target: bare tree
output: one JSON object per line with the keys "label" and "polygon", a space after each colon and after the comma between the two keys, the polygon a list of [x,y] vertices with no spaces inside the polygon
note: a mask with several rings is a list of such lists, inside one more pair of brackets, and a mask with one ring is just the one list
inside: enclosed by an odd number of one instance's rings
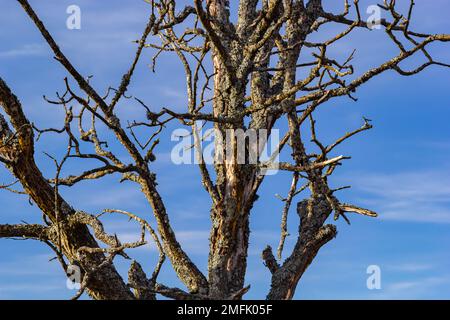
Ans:
{"label": "bare tree", "polygon": [[[352,93],[371,79],[387,71],[394,71],[403,76],[411,76],[433,65],[450,67],[434,59],[426,49],[431,43],[450,42],[450,35],[417,33],[409,28],[415,1],[411,1],[407,13],[398,12],[395,0],[386,0],[378,6],[387,18],[376,22],[400,51],[377,67],[363,73],[354,71],[352,52],[344,61],[328,56],[329,48],[345,39],[355,29],[370,30],[371,24],[363,20],[357,0],[344,1],[343,12],[334,13],[324,10],[321,0],[239,0],[237,13],[231,13],[229,0],[194,0],[192,5],[180,9],[176,0],[148,0],[149,18],[141,37],[137,42],[136,54],[117,88],[108,88],[106,95],[100,94],[66,57],[27,0],[17,0],[50,47],[56,59],[71,77],[64,80],[65,91],[47,102],[63,107],[66,115],[62,127],[42,129],[29,121],[19,100],[4,81],[0,78],[0,104],[7,116],[0,115],[1,160],[29,197],[43,213],[43,224],[0,225],[0,237],[37,239],[51,247],[65,270],[70,263],[82,269],[82,285],[76,299],[85,291],[94,299],[155,299],[157,294],[176,299],[240,299],[250,289],[245,283],[249,237],[249,218],[261,184],[268,178],[264,173],[273,162],[238,163],[238,139],[233,134],[226,145],[215,139],[215,154],[226,154],[231,143],[231,161],[215,161],[213,166],[207,166],[200,151],[203,137],[199,133],[199,127],[210,124],[216,132],[225,136],[230,132],[262,129],[272,132],[281,119],[287,119],[288,127],[274,155],[284,148],[290,148],[291,161],[278,163],[278,169],[292,172],[292,181],[281,216],[281,237],[276,258],[269,245],[261,254],[271,276],[271,287],[267,299],[291,299],[300,279],[322,246],[337,236],[336,226],[325,222],[331,216],[349,221],[347,214],[352,213],[375,217],[376,212],[339,201],[335,190],[328,184],[328,178],[347,157],[333,155],[337,146],[359,133],[372,128],[371,121],[365,118],[362,126],[346,133],[331,144],[322,143],[316,134],[314,117],[316,109],[333,98],[345,96],[356,101]],[[152,168],[160,133],[170,121],[179,121],[190,129],[197,152],[201,181],[211,200],[211,223],[208,274],[203,274],[183,249],[174,232]],[[152,62],[167,51],[177,55],[186,74],[187,110],[183,114],[166,108],[154,111],[146,105],[147,101],[137,99],[147,117],[124,125],[115,113],[122,100],[128,99],[127,90],[138,62],[147,47],[156,52]],[[157,225],[154,231],[146,217],[118,209],[109,209],[95,215],[77,210],[62,197],[59,190],[87,180],[99,179],[119,173],[122,179],[137,183],[148,202]],[[67,134],[67,152],[59,159],[53,158],[57,169],[55,178],[45,178],[35,161],[35,143],[42,134]],[[145,244],[149,234],[161,252],[158,264],[149,277],[136,260],[131,263],[127,282],[115,269],[114,258],[118,255],[128,257],[125,251]],[[100,220],[103,214],[127,215],[141,226],[140,239],[133,243],[122,243],[117,237],[106,232]],[[285,261],[281,260],[287,229],[287,216],[295,197],[304,191],[305,195],[295,208],[300,220],[295,247]],[[158,282],[158,275],[166,256],[186,289],[170,288]],[[98,127],[107,128],[133,160],[127,164],[113,153],[97,131]],[[99,165],[76,175],[61,177],[61,170],[68,159],[97,161]],[[315,43],[309,39],[328,24],[341,31],[326,41]],[[426,62],[412,70],[402,69],[401,62],[418,55],[425,57]],[[314,150],[307,150],[303,128],[310,130]],[[245,142],[246,155],[256,146]],[[3,189],[14,191],[12,185],[4,185]]]}

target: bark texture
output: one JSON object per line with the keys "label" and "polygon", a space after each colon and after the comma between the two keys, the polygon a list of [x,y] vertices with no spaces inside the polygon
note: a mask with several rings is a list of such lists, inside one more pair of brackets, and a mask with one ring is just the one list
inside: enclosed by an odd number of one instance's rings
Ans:
{"label": "bark texture", "polygon": [[[370,29],[358,1],[343,1],[342,13],[324,10],[321,0],[239,0],[231,8],[228,0],[193,0],[191,5],[181,7],[180,2],[173,0],[146,1],[149,16],[140,38],[135,41],[136,52],[116,89],[111,86],[103,96],[67,57],[27,0],[17,0],[59,63],[70,76],[64,80],[65,90],[46,102],[65,109],[64,125],[41,129],[29,121],[19,100],[0,77],[0,105],[5,113],[0,115],[0,159],[16,181],[0,188],[29,196],[43,214],[43,224],[0,225],[0,238],[26,238],[40,241],[52,248],[66,273],[69,265],[80,266],[83,277],[80,290],[73,299],[79,298],[85,290],[93,299],[125,299],[154,300],[160,295],[175,299],[241,299],[250,289],[246,277],[249,244],[251,240],[250,219],[259,219],[253,208],[261,185],[271,178],[265,174],[270,168],[288,172],[292,178],[287,196],[281,196],[280,239],[276,254],[269,245],[262,252],[262,259],[268,270],[271,286],[266,299],[292,299],[299,281],[322,247],[337,235],[337,227],[329,222],[331,217],[349,222],[348,212],[376,218],[374,211],[340,201],[336,193],[348,187],[331,187],[328,179],[349,156],[336,154],[336,149],[350,138],[372,128],[371,120],[364,118],[362,126],[346,132],[329,144],[322,142],[316,131],[316,110],[334,98],[347,97],[353,102],[358,88],[384,72],[394,71],[403,76],[411,76],[431,66],[450,67],[433,58],[427,50],[430,44],[450,42],[450,34],[422,34],[410,29],[414,0],[406,13],[399,12],[394,1],[385,1],[379,8],[389,17],[378,22],[390,40],[398,47],[399,53],[373,69],[358,72],[352,64],[355,52],[349,52],[346,59],[329,55],[330,49],[356,29]],[[152,163],[157,157],[160,133],[174,120],[190,130],[198,163],[200,181],[211,200],[208,269],[200,271],[178,241],[167,204],[161,195]],[[133,97],[146,116],[124,124],[116,109],[132,95],[128,90],[141,57],[151,51],[154,72],[159,56],[173,53],[186,77],[187,112],[147,106],[153,102]],[[89,180],[94,181],[114,174],[120,177],[120,182],[130,182],[140,190],[148,203],[148,211],[138,214],[115,208],[109,208],[100,213],[87,213],[75,209],[61,195],[60,190]],[[36,162],[35,144],[43,134],[64,134],[68,142],[59,158],[49,156],[56,169],[56,177],[45,177]],[[148,239],[156,244],[159,255],[151,274],[136,261],[131,261],[127,280],[115,269],[114,260],[119,255],[129,260],[128,251],[148,243]],[[113,233],[104,229],[101,219],[106,214],[122,215],[137,223],[141,231],[138,241],[124,243]],[[170,288],[159,282],[158,277],[166,257],[185,288]],[[288,215],[294,205],[300,220],[293,252],[284,253],[284,244],[289,234]],[[206,164],[202,148],[205,137],[198,131],[203,128],[213,128],[215,160],[212,166]],[[62,176],[68,159],[89,160],[90,168],[76,175]],[[342,31],[319,44],[311,40],[313,33],[322,31],[325,25]],[[261,156],[268,139],[281,129],[284,134],[268,159]],[[411,70],[404,70],[400,64],[421,53],[428,61]],[[279,162],[277,156],[286,148],[289,161]],[[109,147],[110,142],[121,147],[121,152]],[[150,87],[150,97],[157,92]],[[152,227],[150,219],[154,219],[156,227]]]}

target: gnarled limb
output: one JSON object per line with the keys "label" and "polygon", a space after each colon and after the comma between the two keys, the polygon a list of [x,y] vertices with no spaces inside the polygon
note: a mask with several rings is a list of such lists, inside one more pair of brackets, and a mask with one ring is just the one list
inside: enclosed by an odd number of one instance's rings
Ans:
{"label": "gnarled limb", "polygon": [[[105,122],[108,126],[115,134],[118,140],[125,148],[136,163],[139,173],[139,177],[137,180],[141,185],[144,193],[151,205],[158,224],[158,230],[162,236],[164,249],[171,261],[178,276],[192,292],[200,291],[207,292],[207,282],[205,277],[193,263],[183,250],[178,242],[170,224],[168,215],[164,204],[156,188],[156,182],[153,174],[148,168],[146,162],[136,147],[121,126],[120,121],[103,99],[90,84],[86,81],[62,52],[42,22],[29,4],[27,0],[18,0],[26,12],[35,24],[55,54],[57,59],[73,77],[77,82],[79,86],[99,107],[103,113]],[[152,19],[148,25],[141,40],[146,38]],[[125,83],[132,74],[133,66],[125,77]],[[79,101],[86,107],[89,103],[86,101]],[[124,84],[121,91],[126,87]]]}
{"label": "gnarled limb", "polygon": [[271,289],[267,297],[270,300],[277,300],[292,299],[298,282],[301,277],[313,260],[322,246],[335,237],[337,233],[335,225],[324,225],[325,221],[332,211],[331,206],[323,195],[319,195],[314,198],[297,203],[297,212],[300,218],[300,223],[298,239],[292,253],[281,266],[272,273]]}
{"label": "gnarled limb", "polygon": [[[358,0],[344,0],[344,13],[324,12],[321,0],[298,1],[268,0],[239,0],[237,17],[232,16],[229,0],[194,0],[194,7],[186,6],[177,13],[177,0],[145,1],[150,4],[149,17],[130,65],[116,89],[109,87],[105,95],[99,94],[88,78],[84,78],[59,47],[27,0],[18,0],[54,53],[56,59],[68,72],[79,86],[74,90],[65,78],[66,92],[53,101],[45,98],[48,103],[63,106],[66,115],[63,127],[40,129],[26,119],[18,100],[4,83],[0,80],[0,102],[9,117],[9,123],[0,115],[0,159],[10,170],[43,213],[48,226],[0,225],[0,236],[16,235],[51,242],[58,256],[64,255],[72,263],[80,264],[84,272],[82,287],[74,298],[79,298],[85,289],[94,298],[153,299],[159,294],[176,299],[240,299],[249,289],[245,282],[250,234],[249,219],[266,171],[274,168],[293,172],[293,182],[284,202],[279,258],[288,232],[287,220],[291,204],[301,192],[311,192],[297,206],[300,223],[297,241],[294,250],[285,261],[277,261],[269,246],[263,252],[263,259],[272,276],[272,285],[268,299],[292,299],[299,280],[322,246],[336,235],[336,226],[324,223],[334,212],[334,219],[342,218],[350,224],[347,212],[376,217],[376,212],[339,201],[335,193],[348,187],[332,187],[328,179],[347,157],[332,153],[352,136],[372,128],[370,120],[364,119],[363,126],[345,134],[331,143],[322,141],[316,129],[316,110],[332,98],[346,96],[353,101],[355,91],[375,77],[391,70],[403,76],[412,76],[431,66],[450,66],[433,58],[428,49],[432,43],[449,43],[450,34],[429,35],[411,31],[410,25],[414,0],[405,16],[396,10],[396,1],[385,0],[380,7],[391,17],[378,23],[399,51],[397,55],[371,70],[359,73],[351,63],[355,55],[353,50],[343,62],[331,56],[332,46],[342,41],[355,30],[369,28],[360,11]],[[171,225],[165,203],[158,190],[156,176],[150,168],[156,157],[157,137],[173,119],[191,128],[199,162],[201,181],[211,199],[211,223],[208,277],[203,274],[182,248]],[[102,178],[114,174],[138,184],[151,207],[158,227],[154,231],[146,220],[124,210],[107,210],[103,212],[123,214],[141,224],[141,237],[135,242],[121,243],[117,237],[106,233],[98,217],[74,210],[60,195],[58,186],[71,186],[82,181]],[[180,60],[186,73],[187,111],[174,111],[171,107],[154,110],[138,98],[134,98],[145,110],[144,120],[135,120],[124,126],[116,111],[122,101],[133,98],[127,91],[145,48],[156,50],[152,60],[154,72],[157,58],[163,53],[175,53]],[[67,151],[61,163],[52,157],[57,167],[55,179],[44,179],[34,160],[34,129],[37,133],[68,134]],[[276,153],[267,161],[258,157],[257,163],[239,163],[239,147],[244,146],[245,154],[259,148],[262,134],[258,133],[258,146],[239,140],[236,133],[248,130],[265,130],[270,136],[281,121],[287,121],[288,127]],[[144,244],[147,230],[159,249],[159,260],[150,279],[136,261],[131,264],[127,286],[112,266],[115,255],[128,256],[124,251]],[[231,159],[215,162],[212,169],[207,167],[201,153],[202,136],[196,132],[209,124],[223,137],[231,130],[230,147],[215,140],[216,153],[225,155],[228,147],[232,150]],[[170,288],[157,283],[157,278],[166,254],[186,289]],[[88,159],[102,162],[78,174],[60,178],[62,166],[69,159]],[[319,43],[310,41],[311,34],[327,24],[344,27],[342,31]],[[108,138],[117,141],[126,152],[131,163],[127,164],[108,147]],[[416,55],[423,55],[427,61],[409,70],[401,65]],[[291,161],[274,162],[282,148],[290,148]],[[104,126],[112,135],[100,137],[99,126]],[[305,129],[310,129],[312,146],[305,142]],[[72,130],[75,119],[78,123],[79,139]],[[73,102],[78,103],[80,111],[68,106]],[[93,236],[108,246],[100,248]],[[85,143],[93,150],[85,153]],[[89,233],[88,226],[94,230],[93,235]]]}
{"label": "gnarled limb", "polygon": [[41,241],[49,240],[48,228],[44,226],[36,224],[22,224],[10,225],[6,224],[4,225],[0,225],[0,238],[15,238],[32,239],[43,240]]}
{"label": "gnarled limb", "polygon": [[[65,219],[69,216],[74,214],[75,210],[58,194],[57,201],[60,216],[58,217],[55,208],[55,193],[54,189],[43,176],[34,160],[34,153],[33,133],[31,125],[25,116],[18,98],[14,95],[4,81],[0,78],[0,104],[8,115],[16,133],[12,134],[4,118],[0,114],[0,139],[3,143],[0,153],[1,157],[9,159],[5,165],[20,182],[26,192],[53,224],[58,224],[60,219]],[[102,253],[95,253],[83,256],[80,260],[78,249],[82,247],[99,247],[85,225],[75,223],[73,224],[60,224],[61,228],[58,230],[61,243],[60,251],[68,258],[71,263],[79,263],[83,269],[88,269],[95,265],[100,265],[105,258]],[[87,286],[88,293],[95,299],[131,299],[132,295],[120,276],[112,265],[107,265],[92,279]]]}

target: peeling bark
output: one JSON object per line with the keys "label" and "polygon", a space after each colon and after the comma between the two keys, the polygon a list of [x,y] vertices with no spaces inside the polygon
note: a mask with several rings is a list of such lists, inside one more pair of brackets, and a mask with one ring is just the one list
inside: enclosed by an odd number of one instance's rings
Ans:
{"label": "peeling bark", "polygon": [[[393,0],[381,8],[393,19],[383,19],[380,23],[391,41],[398,47],[399,53],[382,64],[348,80],[355,72],[352,52],[346,61],[338,61],[329,54],[329,48],[355,30],[369,28],[362,19],[358,0],[351,6],[345,0],[343,13],[325,12],[321,0],[300,1],[270,0],[239,0],[237,13],[231,12],[229,0],[195,0],[180,10],[178,1],[146,1],[152,9],[128,70],[124,73],[117,90],[109,88],[104,96],[81,74],[60,48],[27,0],[17,0],[51,49],[56,59],[73,80],[64,79],[65,93],[57,95],[56,101],[44,99],[65,109],[64,127],[41,129],[29,122],[18,99],[0,78],[0,104],[7,116],[0,115],[0,160],[17,181],[43,214],[44,225],[0,225],[0,238],[19,238],[40,240],[53,248],[63,266],[67,262],[80,266],[84,275],[81,289],[74,298],[78,298],[85,289],[93,299],[126,299],[155,300],[158,294],[179,300],[240,299],[251,289],[245,282],[250,236],[250,218],[258,218],[258,212],[252,212],[261,184],[268,179],[261,173],[273,167],[292,173],[292,181],[287,197],[277,196],[283,202],[278,262],[269,245],[262,251],[262,258],[271,279],[271,288],[266,299],[292,299],[299,281],[322,247],[337,235],[336,225],[324,223],[330,216],[350,222],[347,212],[376,217],[373,211],[340,201],[335,193],[348,187],[332,189],[327,179],[349,156],[334,154],[335,149],[350,138],[373,127],[366,117],[362,126],[325,145],[316,134],[316,109],[334,97],[348,97],[353,100],[355,91],[374,77],[391,70],[403,76],[412,76],[431,66],[450,67],[436,60],[427,52],[429,44],[450,42],[449,34],[430,35],[411,31],[410,23],[414,0],[403,20]],[[160,192],[152,163],[157,157],[158,136],[168,123],[175,120],[191,129],[198,158],[201,182],[211,199],[210,216],[211,223],[207,276],[197,267],[177,239],[165,201]],[[147,47],[157,51],[153,63],[165,52],[176,53],[186,74],[187,112],[176,112],[165,107],[156,111],[137,98],[147,117],[124,125],[115,110],[126,95],[141,56]],[[95,215],[75,210],[60,194],[59,186],[70,187],[87,180],[94,181],[113,174],[137,185],[149,204],[144,217],[119,209],[107,209]],[[274,162],[240,163],[238,151],[243,143],[245,156],[262,147],[237,139],[237,132],[264,129],[270,135],[282,120],[288,127],[271,159],[285,148],[289,148],[291,162]],[[35,136],[47,133],[63,134],[68,136],[67,150],[61,161],[55,160],[56,178],[46,179],[35,162]],[[146,244],[149,233],[159,252],[159,259],[149,279],[138,261],[131,261],[127,284],[114,267],[114,258],[118,255],[129,258],[125,251]],[[140,240],[122,244],[117,236],[104,230],[100,218],[105,213],[125,215],[141,227]],[[220,139],[215,140],[216,161],[211,169],[202,162],[201,141],[196,120],[211,123]],[[288,234],[288,214],[300,193],[303,199],[296,203],[300,220],[296,245],[286,259],[282,261],[284,242]],[[59,177],[67,158],[98,160],[102,165],[68,177]],[[166,257],[185,288],[170,288],[156,281]],[[310,35],[329,23],[346,28],[323,43],[309,42]],[[403,70],[399,64],[422,52],[428,60],[414,70]],[[115,155],[108,147],[107,139],[114,139],[126,154]],[[145,218],[152,211],[157,226],[154,230]],[[98,122],[108,131],[108,137],[101,137]],[[138,127],[145,130],[144,138],[134,131]],[[80,111],[70,108],[72,101],[80,105]],[[13,184],[0,187],[10,191]],[[304,142],[311,139],[314,149]],[[213,98],[206,96],[211,87]],[[356,18],[351,20],[351,8]]]}

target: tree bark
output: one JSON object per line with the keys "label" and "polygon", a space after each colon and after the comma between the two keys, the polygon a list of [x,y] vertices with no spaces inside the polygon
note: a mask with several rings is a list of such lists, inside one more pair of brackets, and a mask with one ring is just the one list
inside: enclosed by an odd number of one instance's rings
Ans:
{"label": "tree bark", "polygon": [[292,299],[299,280],[313,260],[322,246],[332,239],[338,234],[335,225],[324,225],[324,223],[332,211],[331,207],[326,199],[323,195],[316,195],[313,198],[299,202],[297,206],[297,212],[300,218],[299,234],[297,242],[293,251],[290,257],[286,259],[282,266],[276,269],[272,274],[271,289],[266,299],[273,300],[285,300]]}
{"label": "tree bark", "polygon": [[[42,175],[34,160],[34,137],[31,124],[25,116],[18,98],[14,95],[4,81],[0,78],[0,103],[8,115],[16,133],[13,134],[4,118],[0,114],[0,140],[4,142],[0,151],[0,155],[6,162],[6,166],[21,183],[25,191],[52,223],[58,225],[58,231],[57,239],[53,239],[55,243],[72,264],[78,264],[86,272],[90,272],[94,266],[98,266],[106,259],[102,253],[80,254],[78,250],[82,247],[99,248],[97,243],[85,225],[69,223],[64,223],[70,215],[74,214],[75,210],[58,194],[55,195],[55,190]],[[107,264],[100,269],[95,271],[89,278],[86,288],[89,295],[95,299],[133,299],[132,294],[112,264]]]}

